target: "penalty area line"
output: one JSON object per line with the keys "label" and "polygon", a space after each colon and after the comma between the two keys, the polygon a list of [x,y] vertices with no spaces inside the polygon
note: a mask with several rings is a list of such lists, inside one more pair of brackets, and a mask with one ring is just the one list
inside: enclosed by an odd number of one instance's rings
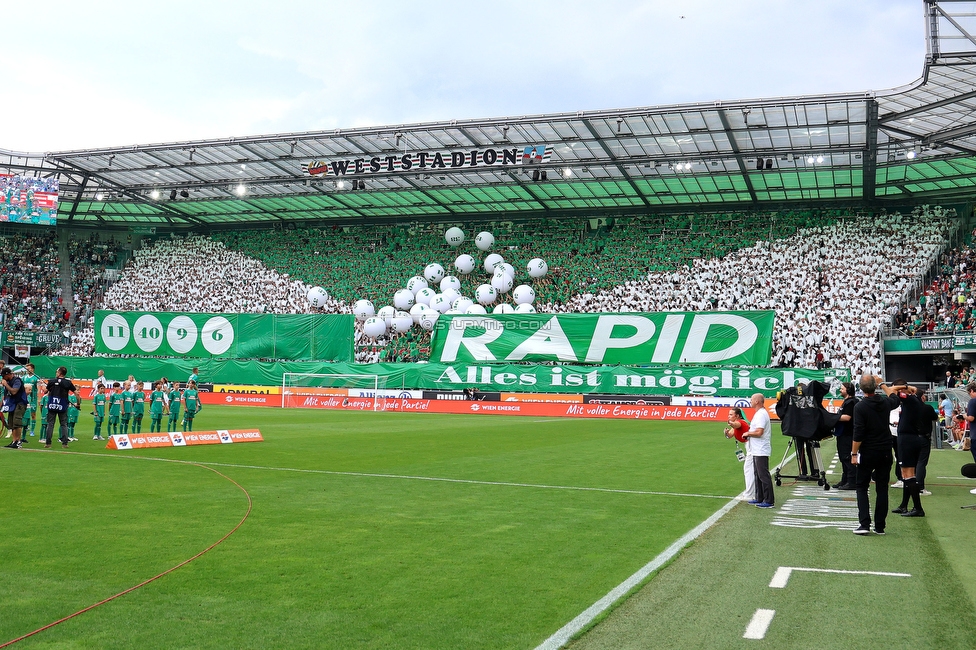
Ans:
{"label": "penalty area line", "polygon": [[675,557],[683,548],[700,536],[740,502],[735,497],[708,518],[680,538],[652,560],[568,623],[538,646],[534,650],[557,650],[571,640],[573,636],[585,628],[599,615],[622,598],[651,574]]}

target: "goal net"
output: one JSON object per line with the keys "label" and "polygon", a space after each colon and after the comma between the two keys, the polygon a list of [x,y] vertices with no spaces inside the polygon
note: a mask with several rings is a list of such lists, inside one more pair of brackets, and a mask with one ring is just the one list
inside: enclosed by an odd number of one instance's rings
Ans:
{"label": "goal net", "polygon": [[282,373],[282,408],[306,406],[309,398],[321,397],[347,399],[370,400],[369,408],[375,411],[385,410],[385,401],[383,393],[386,379],[374,374],[324,374],[302,373]]}

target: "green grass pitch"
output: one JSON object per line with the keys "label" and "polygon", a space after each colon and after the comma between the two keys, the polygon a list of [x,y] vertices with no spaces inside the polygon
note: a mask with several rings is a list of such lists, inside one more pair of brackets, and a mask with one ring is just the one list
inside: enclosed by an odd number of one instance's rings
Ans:
{"label": "green grass pitch", "polygon": [[[238,531],[207,554],[159,580],[15,645],[19,647],[134,648],[533,648],[717,510],[742,489],[741,468],[717,425],[679,423],[263,409],[211,406],[198,417],[196,429],[260,427],[265,443],[116,452],[91,439],[90,422],[84,419],[68,452],[0,452],[0,519],[7,548],[0,571],[0,645],[163,572],[211,545],[236,526],[247,510],[246,489],[254,506]],[[765,512],[739,506],[716,528],[579,641],[606,648],[620,645],[612,628],[623,610],[647,597],[704,607],[710,614],[708,630],[718,630],[716,600],[735,581],[718,569],[738,556],[727,547],[757,527],[766,532]],[[640,628],[696,648],[715,639],[691,634],[694,624],[675,614],[669,627],[664,616]],[[721,559],[688,570],[685,559],[705,550]],[[731,616],[730,630],[760,597],[756,595]],[[767,560],[760,544],[748,556],[753,563]],[[941,564],[936,579],[953,575]]]}

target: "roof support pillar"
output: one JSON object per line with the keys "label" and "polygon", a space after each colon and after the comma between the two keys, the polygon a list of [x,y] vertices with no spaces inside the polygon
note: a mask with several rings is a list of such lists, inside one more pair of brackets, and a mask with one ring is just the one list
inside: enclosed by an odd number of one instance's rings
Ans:
{"label": "roof support pillar", "polygon": [[871,99],[866,102],[866,138],[865,149],[862,153],[862,200],[867,203],[873,203],[876,195],[877,149],[879,118],[879,106],[876,100]]}

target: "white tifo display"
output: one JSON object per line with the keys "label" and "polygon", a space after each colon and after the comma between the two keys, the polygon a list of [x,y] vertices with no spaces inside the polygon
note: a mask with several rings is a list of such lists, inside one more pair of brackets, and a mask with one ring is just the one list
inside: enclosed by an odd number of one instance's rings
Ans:
{"label": "white tifo display", "polygon": [[333,399],[373,399],[373,411],[385,411],[385,397],[395,397],[402,391],[395,391],[390,395],[385,389],[385,379],[381,381],[380,376],[373,374],[325,374],[303,373],[282,373],[282,408],[319,404],[314,400]]}
{"label": "white tifo display", "polygon": [[[405,288],[397,290],[392,297],[392,304],[376,309],[370,300],[362,299],[354,303],[353,312],[367,338],[375,339],[392,334],[402,334],[417,326],[426,331],[432,331],[440,314],[486,314],[489,310],[495,314],[534,313],[535,289],[529,284],[522,283],[516,268],[498,253],[488,253],[497,242],[492,232],[481,231],[474,238],[475,249],[486,254],[482,260],[466,252],[455,257],[452,267],[458,275],[450,275],[440,262],[427,263],[422,273],[405,279]],[[540,258],[532,258],[525,268],[530,280],[542,278],[548,273],[548,264]],[[460,246],[467,240],[461,227],[453,226],[444,232],[445,241],[452,249]],[[321,290],[325,297],[316,292],[320,287],[309,290],[309,301],[314,304],[321,300],[328,300],[328,294]],[[478,272],[480,265],[490,277],[486,278]]]}

